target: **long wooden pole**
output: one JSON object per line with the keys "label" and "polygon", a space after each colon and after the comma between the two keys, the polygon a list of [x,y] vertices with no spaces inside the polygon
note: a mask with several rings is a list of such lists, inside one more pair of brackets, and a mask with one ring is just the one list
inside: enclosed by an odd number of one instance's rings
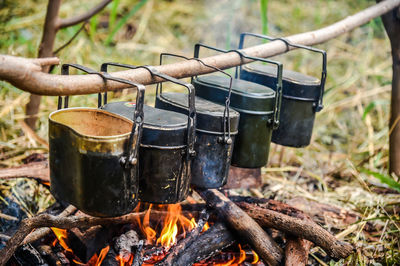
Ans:
{"label": "long wooden pole", "polygon": [[[73,95],[97,93],[104,90],[103,80],[97,75],[73,75],[67,76],[55,75],[34,71],[40,64],[33,60],[23,61],[19,58],[5,55],[0,55],[0,79],[5,80],[17,87],[29,92],[40,95]],[[400,5],[400,0],[385,0],[356,14],[324,28],[318,30],[295,35],[287,37],[291,42],[298,44],[313,45],[325,42],[336,37],[352,30],[366,23],[370,20],[384,14]],[[173,77],[181,78],[213,72],[210,68],[206,67],[199,63],[194,61],[185,61],[185,62],[170,64],[156,67],[158,70]],[[285,52],[287,48],[284,43],[277,41],[252,47],[243,50],[247,55],[265,58]],[[237,53],[228,53],[201,59],[207,64],[224,69],[229,68],[250,62],[250,60],[242,60]],[[145,85],[161,81],[161,79],[152,77],[150,73],[144,69],[139,69],[110,73],[117,77],[126,79],[140,83]],[[115,90],[127,87],[115,82],[109,82],[107,90]],[[29,61],[31,64],[25,64]]]}

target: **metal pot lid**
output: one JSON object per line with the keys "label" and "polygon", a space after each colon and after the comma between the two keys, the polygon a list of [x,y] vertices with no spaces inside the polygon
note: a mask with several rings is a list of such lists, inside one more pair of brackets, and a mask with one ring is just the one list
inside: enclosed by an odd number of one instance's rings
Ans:
{"label": "metal pot lid", "polygon": [[[200,97],[196,96],[195,100],[196,114],[196,130],[203,131],[218,133],[224,133],[224,114],[225,106],[204,99]],[[188,104],[188,98],[187,94],[174,92],[163,92],[158,96],[160,100],[165,102],[170,105],[168,109],[179,112],[184,114],[187,112]],[[238,126],[239,120],[239,113],[229,107],[230,129],[230,133],[237,133]],[[156,104],[157,108],[160,106]]]}
{"label": "metal pot lid", "polygon": [[[232,86],[232,91],[230,105],[231,107],[240,113],[246,113],[258,115],[272,114],[274,109],[275,102],[275,91],[269,87],[245,80],[233,79]],[[193,83],[196,89],[196,95],[211,101],[224,104],[229,91],[230,78],[216,75],[207,75],[205,76],[201,76],[194,79]]]}
{"label": "metal pot lid", "polygon": [[[284,69],[282,75],[283,91],[283,95],[286,96],[298,97],[302,98],[315,99],[319,97],[320,91],[320,79],[302,73]],[[254,64],[244,66],[244,69],[249,72],[252,72],[257,74],[264,75],[271,79],[276,80],[276,68],[271,66],[266,65]],[[264,84],[269,85],[271,86],[270,81]]]}
{"label": "metal pot lid", "polygon": [[[151,145],[163,147],[168,146],[168,147],[185,146],[187,142],[186,137],[187,123],[188,119],[186,115],[175,112],[159,109],[144,104],[143,112],[144,110],[144,119],[141,145]],[[135,109],[135,103],[129,102],[112,102],[114,103],[108,103],[100,108],[123,116],[132,120]]]}

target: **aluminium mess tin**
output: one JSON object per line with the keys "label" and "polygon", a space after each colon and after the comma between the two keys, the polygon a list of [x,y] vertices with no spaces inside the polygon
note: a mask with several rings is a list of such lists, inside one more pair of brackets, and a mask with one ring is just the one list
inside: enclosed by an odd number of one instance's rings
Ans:
{"label": "aluminium mess tin", "polygon": [[[192,179],[191,184],[201,188],[218,188],[223,186],[227,181],[233,148],[233,142],[238,132],[239,117],[239,113],[231,109],[229,111],[229,124],[227,120],[227,114],[223,115],[226,107],[198,97],[195,98],[196,120],[196,139],[195,146],[196,157],[193,159],[191,171]],[[188,99],[186,94],[174,92],[163,92],[157,94],[155,106],[161,109],[184,113],[188,113]]]}
{"label": "aluminium mess tin", "polygon": [[59,200],[68,202],[89,215],[104,217],[121,215],[132,211],[136,205],[138,198],[138,188],[137,175],[138,167],[134,166],[127,168],[121,165],[120,160],[127,149],[133,124],[131,120],[102,110],[91,108],[68,108],[52,112],[49,117],[50,174],[51,180],[51,192]]}
{"label": "aluminium mess tin", "polygon": [[[143,132],[139,152],[139,195],[140,201],[163,204],[177,203],[185,199],[189,193],[191,160],[188,160],[187,151],[187,144],[188,120],[186,115],[170,111],[163,110],[145,105],[144,106],[144,115]],[[104,110],[132,119],[136,104],[128,102],[113,102],[100,107]]]}
{"label": "aluminium mess tin", "polygon": [[[282,77],[282,85],[283,89],[279,128],[272,133],[272,142],[285,146],[296,147],[304,147],[310,144],[315,117],[315,113],[319,111],[323,108],[322,102],[326,75],[326,52],[322,50],[306,46],[294,44],[283,38],[274,38],[263,35],[251,33],[241,33],[239,46],[240,50],[243,46],[245,36],[249,36],[272,41],[281,41],[285,43],[287,47],[294,47],[307,50],[316,53],[322,54],[322,69],[321,80],[315,77],[309,76],[301,73],[288,70],[283,70]],[[249,81],[274,88],[273,84],[276,84],[276,69],[266,65],[256,64],[250,64],[241,68],[240,74],[241,78]]]}
{"label": "aluminium mess tin", "polygon": [[[309,145],[311,139],[315,116],[315,102],[317,102],[320,94],[320,79],[305,75],[304,74],[288,70],[283,70],[283,75],[282,79],[283,91],[280,118],[280,124],[278,129],[273,132],[272,138],[272,142],[285,146],[298,147],[303,147]],[[244,66],[241,72],[241,78],[249,81],[268,86],[271,86],[276,83],[276,69],[270,66],[264,65],[255,64]]]}
{"label": "aluminium mess tin", "polygon": [[[234,148],[231,164],[238,167],[251,168],[256,168],[264,166],[268,160],[269,149],[273,127],[273,122],[275,103],[275,91],[268,87],[251,82],[239,79],[233,79],[230,106],[240,114],[238,133],[235,139]],[[229,91],[230,79],[219,75],[206,75],[197,77],[193,82],[195,87],[196,95],[213,102],[224,104]]]}

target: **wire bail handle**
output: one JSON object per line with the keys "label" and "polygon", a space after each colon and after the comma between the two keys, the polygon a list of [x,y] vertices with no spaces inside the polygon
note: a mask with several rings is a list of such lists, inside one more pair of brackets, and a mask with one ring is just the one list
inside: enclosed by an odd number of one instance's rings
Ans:
{"label": "wire bail handle", "polygon": [[[166,80],[183,86],[187,88],[188,92],[188,99],[189,109],[188,113],[187,138],[187,161],[191,157],[195,156],[194,144],[195,140],[195,126],[196,121],[195,102],[195,93],[193,85],[189,83],[184,83],[179,80],[162,73],[153,67],[149,66],[136,66],[127,64],[117,63],[106,63],[104,64],[116,66],[124,68],[133,69],[143,68],[150,72],[151,75],[157,76]],[[157,89],[158,91],[158,82],[157,84]]]}
{"label": "wire bail handle", "polygon": [[[61,73],[63,75],[69,75],[69,66],[74,67],[80,70],[89,74],[95,74],[99,75],[103,78],[102,74],[96,71],[78,64],[65,64],[62,66]],[[64,96],[64,107],[62,107],[62,103],[63,99],[60,95],[58,98],[58,110],[62,108],[68,108],[69,102],[69,96]],[[102,105],[102,95],[100,91],[98,94],[98,107],[99,109]],[[103,99],[104,104],[108,103],[107,102],[107,90],[104,94]]]}
{"label": "wire bail handle", "polygon": [[[89,68],[76,64],[63,64],[61,70],[61,74],[64,75],[69,75],[69,66],[74,67],[86,73],[91,74],[96,74],[102,77],[101,73],[98,72]],[[59,96],[58,99],[57,109],[59,110],[63,108],[68,108],[69,104],[69,96],[64,96],[64,107],[63,104],[63,96]],[[99,93],[99,99],[101,99],[100,94],[102,93]],[[100,101],[98,104],[98,107],[100,107]]]}
{"label": "wire bail handle", "polygon": [[[232,140],[230,130],[230,118],[229,113],[230,97],[232,85],[232,81],[233,79],[231,75],[217,67],[212,66],[205,63],[201,60],[198,58],[191,58],[181,55],[174,54],[170,53],[161,53],[160,56],[160,65],[162,65],[162,58],[165,56],[169,56],[181,58],[187,60],[194,60],[200,63],[205,66],[227,75],[230,79],[229,95],[225,103],[225,107],[223,115],[223,137],[218,137],[218,141],[225,144],[230,145],[232,144]],[[193,75],[191,78],[191,82],[193,83]],[[160,89],[160,95],[162,92],[161,87]],[[158,89],[156,92],[157,96],[158,94]]]}
{"label": "wire bail handle", "polygon": [[[136,111],[135,113],[131,133],[129,139],[128,145],[128,149],[125,155],[120,158],[120,162],[125,169],[129,168],[137,163],[137,156],[138,152],[139,144],[141,137],[143,117],[143,104],[141,108],[139,104],[139,109],[136,117]],[[101,73],[94,70],[90,68],[77,64],[62,64],[62,73],[66,76],[69,72],[69,67],[73,67],[89,74],[96,74],[100,76],[105,80],[111,80],[127,84],[138,88],[138,100],[143,102],[145,88],[143,85],[134,83],[127,80],[122,79],[114,77],[106,73]],[[134,144],[135,148],[133,149]]]}
{"label": "wire bail handle", "polygon": [[326,51],[312,47],[298,44],[295,44],[289,41],[288,39],[281,37],[276,38],[265,35],[245,32],[240,35],[239,49],[242,49],[243,47],[245,36],[250,36],[268,40],[270,41],[274,41],[278,40],[284,42],[289,50],[289,46],[303,49],[322,54],[322,69],[320,85],[320,92],[317,100],[313,105],[315,112],[320,112],[323,108],[323,98],[324,90],[327,74],[327,56]]}
{"label": "wire bail handle", "polygon": [[[142,132],[143,125],[144,121],[144,112],[143,110],[144,106],[145,86],[125,79],[115,77],[107,73],[107,68],[110,63],[103,63],[101,66],[101,73],[106,85],[108,80],[114,81],[130,85],[137,88],[136,104],[133,119],[134,124],[129,142],[129,147],[132,147],[135,143],[135,149],[130,152],[127,158],[122,159],[121,163],[126,164],[129,162],[132,164],[136,164],[137,162],[138,154]],[[132,138],[136,129],[137,135],[136,140]]]}
{"label": "wire bail handle", "polygon": [[[199,53],[199,47],[201,46],[213,50],[224,53],[236,52],[240,56],[241,60],[244,58],[256,61],[259,61],[276,65],[277,67],[277,80],[275,98],[275,104],[274,108],[273,119],[268,120],[268,124],[272,126],[276,130],[279,126],[280,112],[280,108],[282,100],[282,78],[283,64],[279,62],[262,58],[249,56],[245,54],[243,50],[226,50],[199,43],[195,45],[195,57],[198,57]],[[235,78],[238,78],[238,66],[235,69]]]}

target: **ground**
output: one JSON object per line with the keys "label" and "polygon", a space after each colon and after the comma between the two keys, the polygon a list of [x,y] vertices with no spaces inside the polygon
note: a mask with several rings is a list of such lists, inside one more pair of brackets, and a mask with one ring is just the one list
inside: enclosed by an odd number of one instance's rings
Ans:
{"label": "ground", "polygon": [[[311,145],[302,149],[284,148],[272,145],[269,164],[263,169],[263,187],[256,191],[236,190],[241,194],[261,193],[266,197],[288,201],[302,197],[311,201],[333,205],[356,214],[359,218],[356,223],[342,227],[326,225],[339,237],[355,244],[358,252],[335,264],[362,265],[376,263],[391,265],[400,264],[399,229],[399,212],[400,196],[399,192],[381,183],[387,172],[390,98],[391,66],[390,45],[379,18],[351,32],[317,47],[328,52],[328,73],[324,101],[325,108],[317,114]],[[209,0],[199,1],[161,1],[149,0],[135,15],[127,16],[132,7],[132,1],[120,0],[111,4],[98,16],[91,20],[80,35],[67,47],[57,54],[63,63],[70,62],[83,64],[98,69],[102,62],[113,61],[134,64],[158,64],[159,52],[171,52],[191,56],[195,42],[202,42],[225,48],[236,48],[239,34],[244,31],[261,32],[262,26],[259,1],[213,1]],[[273,36],[284,36],[316,29],[330,24],[373,4],[375,1],[357,0],[324,1],[320,0],[302,1],[268,1],[268,31]],[[24,107],[30,95],[4,82],[0,82],[0,167],[8,167],[20,164],[22,159],[34,152],[47,153],[47,147],[20,124],[24,117]],[[15,1],[7,0],[0,3],[0,53],[29,57],[36,57],[46,9],[46,1]],[[43,210],[54,201],[47,189],[33,181],[19,179],[0,182],[0,201],[11,200],[19,204],[28,217]],[[276,58],[284,63],[284,67],[319,76],[321,59],[305,52],[293,52]],[[56,108],[56,97],[43,97],[36,135],[47,140],[48,114]],[[70,16],[88,9],[93,3],[74,0],[63,2],[61,10],[62,17]],[[61,30],[57,36],[55,48],[59,47],[71,38],[80,25]],[[97,95],[72,97],[72,106],[96,106]],[[323,261],[323,253],[315,247],[310,258],[313,264],[335,263]],[[134,99],[135,95],[127,90],[114,96],[120,99]],[[154,90],[148,90],[146,101],[149,105],[154,103]],[[113,36],[112,29],[116,29],[120,21],[122,26]],[[59,73],[60,69],[56,67],[52,73]]]}

